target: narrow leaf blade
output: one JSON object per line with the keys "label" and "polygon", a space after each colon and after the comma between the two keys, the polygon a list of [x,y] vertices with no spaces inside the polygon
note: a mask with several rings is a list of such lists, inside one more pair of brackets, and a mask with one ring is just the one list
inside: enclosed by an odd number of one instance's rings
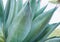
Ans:
{"label": "narrow leaf blade", "polygon": [[32,22],[32,26],[31,30],[28,35],[24,41],[27,42],[31,42],[34,38],[35,37],[36,37],[39,32],[43,29],[44,29],[44,28],[47,24],[51,18],[52,15],[56,9],[56,8],[49,10],[48,12],[44,13],[39,16]]}
{"label": "narrow leaf blade", "polygon": [[[19,13],[14,19],[11,25],[8,30],[8,34],[9,32],[8,37],[6,42],[22,42],[28,34],[31,28],[31,18],[30,9],[28,1]],[[17,20],[18,20],[18,21],[17,22]],[[10,36],[10,34],[11,34],[11,35]]]}
{"label": "narrow leaf blade", "polygon": [[60,23],[57,23],[47,26],[45,30],[44,29],[44,34],[45,35],[41,36],[40,42],[44,42],[51,33],[54,29],[55,31],[55,29]]}
{"label": "narrow leaf blade", "polygon": [[34,15],[33,21],[37,16],[38,16],[43,13],[47,6],[47,5],[43,7],[37,11]]}

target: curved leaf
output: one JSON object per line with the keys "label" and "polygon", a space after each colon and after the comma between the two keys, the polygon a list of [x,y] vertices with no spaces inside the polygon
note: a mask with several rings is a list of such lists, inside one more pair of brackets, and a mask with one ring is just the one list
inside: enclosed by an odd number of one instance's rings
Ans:
{"label": "curved leaf", "polygon": [[2,23],[3,21],[4,9],[2,0],[0,0],[0,42],[4,42],[4,38],[3,31]]}
{"label": "curved leaf", "polygon": [[15,9],[15,14],[13,18],[19,13],[22,8],[23,4],[23,0],[17,0],[16,3],[16,9],[15,7],[16,11]]}
{"label": "curved leaf", "polygon": [[37,35],[37,39],[36,37],[35,41],[39,41],[40,39],[40,42],[45,42],[43,41],[47,39],[47,38],[51,33],[60,23],[53,23],[55,24],[47,25],[43,31],[41,32],[40,33],[38,37]]}
{"label": "curved leaf", "polygon": [[12,21],[14,16],[15,12],[16,0],[11,0],[10,9],[8,17],[6,24],[6,28],[8,28]]}
{"label": "curved leaf", "polygon": [[43,29],[44,29],[44,28],[49,21],[52,15],[56,9],[57,8],[54,8],[50,10],[44,13],[43,13],[37,17],[36,18],[32,23],[31,31],[30,31],[28,35],[25,39],[24,42],[31,42],[34,38],[35,37],[36,37],[39,32]]}
{"label": "curved leaf", "polygon": [[2,23],[3,21],[3,19],[4,9],[2,0],[0,0],[0,19]]}
{"label": "curved leaf", "polygon": [[18,12],[22,9],[23,4],[23,0],[17,0],[16,8]]}
{"label": "curved leaf", "polygon": [[8,28],[6,28],[6,24],[9,14],[11,4],[11,0],[7,0],[6,6],[4,12],[5,10],[4,15],[4,24],[3,22],[4,28],[3,26],[4,30],[5,38],[7,38],[7,32]]}
{"label": "curved leaf", "polygon": [[60,42],[60,37],[53,37],[48,39],[44,42]]}
{"label": "curved leaf", "polygon": [[[31,18],[30,9],[28,1],[23,8],[21,10],[17,16],[16,14],[16,16],[12,22],[12,23],[8,30],[8,34],[7,41],[5,42],[22,42],[28,34],[31,28]],[[18,21],[17,22],[17,20],[18,20]],[[10,34],[11,34],[11,35],[10,36]]]}
{"label": "curved leaf", "polygon": [[45,6],[38,10],[34,15],[33,21],[37,16],[38,16],[43,13],[47,6],[46,4]]}
{"label": "curved leaf", "polygon": [[36,11],[37,11],[40,6],[40,0],[36,1],[37,0],[30,0],[30,4],[32,15],[32,20],[34,17],[34,15]]}
{"label": "curved leaf", "polygon": [[5,41],[4,37],[5,38],[3,33],[2,26],[0,26],[0,42],[4,42]]}
{"label": "curved leaf", "polygon": [[4,19],[4,20],[5,25],[9,14],[10,8],[11,0],[7,0],[6,7],[5,8]]}

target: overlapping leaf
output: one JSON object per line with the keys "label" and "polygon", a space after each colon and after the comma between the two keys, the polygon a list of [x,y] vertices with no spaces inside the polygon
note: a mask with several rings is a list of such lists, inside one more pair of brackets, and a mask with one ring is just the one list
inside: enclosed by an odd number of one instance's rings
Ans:
{"label": "overlapping leaf", "polygon": [[11,0],[7,0],[6,6],[4,12],[4,28],[3,26],[4,30],[5,38],[7,38],[7,35],[8,31],[7,33],[8,28],[6,28],[6,22],[8,18],[11,5]]}
{"label": "overlapping leaf", "polygon": [[17,2],[16,7],[17,11],[16,9],[17,13],[22,9],[23,4],[23,0],[17,0],[16,4]]}
{"label": "overlapping leaf", "polygon": [[32,14],[32,20],[34,17],[35,12],[39,9],[37,8],[40,7],[40,0],[36,1],[37,0],[30,0],[30,4],[31,8],[30,6]]}
{"label": "overlapping leaf", "polygon": [[7,0],[6,7],[5,8],[4,19],[4,23],[6,23],[9,13],[10,9],[11,0]]}
{"label": "overlapping leaf", "polygon": [[51,33],[54,29],[55,31],[55,28],[60,24],[58,23],[53,23],[55,24],[47,25],[43,31],[41,32],[40,33],[38,37],[37,35],[37,38],[33,41],[39,41],[40,39],[40,42],[44,42]]}
{"label": "overlapping leaf", "polygon": [[43,7],[37,11],[36,12],[34,15],[33,21],[37,16],[38,16],[43,13],[47,6],[47,5]]}
{"label": "overlapping leaf", "polygon": [[4,28],[5,36],[7,39],[8,29],[8,28],[11,23],[15,13],[14,9],[15,11],[16,0],[8,0],[7,3],[5,10],[6,10],[4,16]]}
{"label": "overlapping leaf", "polygon": [[3,16],[4,12],[3,14],[4,10],[3,4],[2,0],[0,0],[0,19],[2,23],[3,19]]}
{"label": "overlapping leaf", "polygon": [[[43,7],[40,9],[39,10],[40,6],[40,0],[27,0],[23,5],[23,0],[8,0],[7,3],[6,7],[5,8],[5,14],[3,11],[3,7],[2,0],[0,0],[0,28],[1,26],[0,33],[0,42],[4,42],[4,35],[3,34],[2,27],[2,23],[3,19],[2,21],[3,15],[4,13],[4,20],[3,27],[5,31],[4,31],[6,39],[5,37],[5,41],[6,40],[5,42],[40,42],[44,42],[49,35],[59,24],[59,23],[54,24],[50,25],[48,25],[48,23],[52,16],[54,12],[57,8],[56,7],[47,11],[48,12],[42,12],[46,9],[47,5]],[[50,40],[52,39],[48,39],[47,42],[50,41],[50,42],[54,41],[55,42],[54,40],[56,39]],[[56,41],[58,41],[57,38]]]}
{"label": "overlapping leaf", "polygon": [[32,42],[30,41],[34,39],[34,37],[36,37],[39,32],[43,30],[41,29],[44,29],[45,25],[46,26],[50,19],[56,9],[56,7],[52,9],[44,13],[43,13],[34,19],[32,23],[32,27],[31,30],[28,35],[24,41],[27,42]]}
{"label": "overlapping leaf", "polygon": [[48,39],[44,42],[60,42],[60,37],[53,37]]}
{"label": "overlapping leaf", "polygon": [[9,26],[12,22],[15,12],[16,2],[16,0],[11,0],[10,7],[10,9],[8,17],[6,24],[6,28],[9,27]]}
{"label": "overlapping leaf", "polygon": [[3,29],[2,25],[3,19],[4,9],[2,0],[0,0],[0,42],[4,42],[4,40]]}
{"label": "overlapping leaf", "polygon": [[[31,28],[31,16],[30,9],[28,1],[19,13],[18,16],[17,14],[13,21],[11,25],[8,30],[8,37],[6,42],[22,42],[28,34]],[[11,34],[11,35],[10,36],[10,34]]]}

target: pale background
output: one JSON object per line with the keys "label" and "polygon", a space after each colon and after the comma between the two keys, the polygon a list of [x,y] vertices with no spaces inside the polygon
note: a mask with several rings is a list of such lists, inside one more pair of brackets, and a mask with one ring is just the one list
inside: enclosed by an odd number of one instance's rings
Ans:
{"label": "pale background", "polygon": [[[55,12],[50,21],[49,24],[55,23],[58,22],[56,23],[60,22],[60,6]],[[46,11],[56,6],[55,4],[49,3],[48,2],[48,0],[42,0],[41,4],[41,8],[42,7],[47,4],[47,2],[49,4],[46,10],[44,11]],[[5,5],[7,0],[3,0],[3,3],[5,7]],[[22,0],[25,2],[27,0]],[[56,27],[59,28],[60,28],[60,26]]]}

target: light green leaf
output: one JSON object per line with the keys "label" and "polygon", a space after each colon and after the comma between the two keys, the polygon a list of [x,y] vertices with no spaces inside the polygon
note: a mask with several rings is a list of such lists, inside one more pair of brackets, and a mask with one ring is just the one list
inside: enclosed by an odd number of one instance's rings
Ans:
{"label": "light green leaf", "polygon": [[5,41],[1,38],[0,37],[0,42],[4,42]]}
{"label": "light green leaf", "polygon": [[3,17],[4,9],[2,0],[0,0],[0,42],[4,42],[4,38],[3,31],[2,23],[3,21]]}
{"label": "light green leaf", "polygon": [[53,38],[49,38],[44,42],[60,42],[60,37],[51,37]]}
{"label": "light green leaf", "polygon": [[5,41],[4,37],[5,39],[3,32],[3,28],[1,24],[0,25],[0,42],[4,42]]}

